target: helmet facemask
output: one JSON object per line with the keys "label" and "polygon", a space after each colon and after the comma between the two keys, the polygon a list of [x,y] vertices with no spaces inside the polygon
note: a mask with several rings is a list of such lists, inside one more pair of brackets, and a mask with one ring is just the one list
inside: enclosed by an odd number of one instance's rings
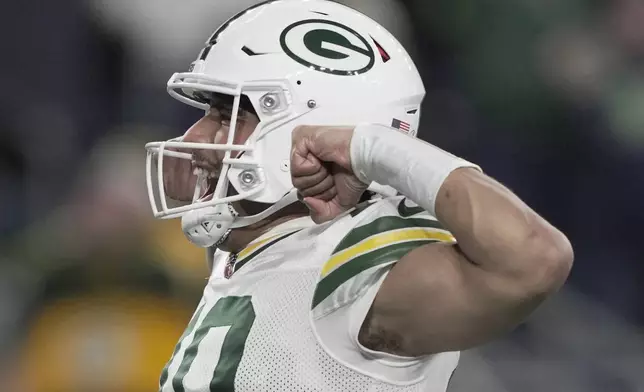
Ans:
{"label": "helmet facemask", "polygon": [[[215,79],[203,74],[187,73],[175,74],[168,84],[168,90],[174,97],[195,107],[208,111],[213,106],[228,114],[230,123],[226,144],[202,143],[185,143],[181,138],[163,142],[155,142],[147,144],[147,184],[151,203],[155,217],[163,219],[178,218],[191,211],[244,200],[250,200],[265,189],[266,181],[262,165],[256,154],[257,141],[267,133],[278,123],[289,117],[287,94],[287,90],[282,83],[269,83],[241,85]],[[170,208],[163,180],[164,158],[169,157],[193,161],[193,152],[198,150],[208,150],[224,152],[224,156],[216,185],[204,199],[208,174],[196,169],[198,178],[191,204]],[[240,113],[245,112],[256,113],[260,119],[259,125],[244,144],[234,144]],[[257,101],[255,105],[250,102],[254,97]],[[153,170],[156,162],[156,174]],[[229,192],[232,185],[234,192]]]}
{"label": "helmet facemask", "polygon": [[[295,191],[286,189],[275,197],[277,203],[258,214],[240,218],[231,204],[244,200],[252,201],[266,190],[267,180],[261,158],[258,154],[257,141],[295,115],[288,109],[290,105],[287,86],[281,82],[249,83],[238,84],[217,79],[201,73],[191,72],[175,74],[168,83],[168,91],[175,98],[192,106],[208,111],[213,107],[220,110],[230,124],[226,144],[204,143],[188,143],[179,138],[164,142],[147,143],[147,184],[150,201],[155,217],[162,219],[182,218],[184,231],[192,242],[203,247],[215,245],[233,229],[254,224],[298,200]],[[200,169],[195,169],[196,183],[191,203],[171,207],[164,183],[164,164],[167,157],[193,161],[195,152],[201,150],[224,152],[216,183],[213,188],[209,174]],[[255,130],[243,144],[234,144],[238,132],[240,115],[245,112],[256,114],[260,120]]]}

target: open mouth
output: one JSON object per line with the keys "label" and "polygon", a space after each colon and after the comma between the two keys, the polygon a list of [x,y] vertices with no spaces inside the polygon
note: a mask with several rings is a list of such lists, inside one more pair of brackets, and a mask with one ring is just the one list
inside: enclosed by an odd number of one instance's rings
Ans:
{"label": "open mouth", "polygon": [[[221,164],[218,164],[214,172],[202,167],[198,167],[195,174],[199,176],[199,180],[202,181],[201,185],[202,195],[196,202],[206,202],[212,200],[216,189],[221,172],[222,168]],[[220,197],[231,196],[236,193],[231,187],[226,194]],[[241,158],[246,152],[241,152],[236,158]]]}
{"label": "open mouth", "polygon": [[218,177],[213,177],[215,178],[210,178],[206,179],[206,185],[205,192],[202,193],[202,197],[196,202],[205,202],[210,201],[213,199],[214,193],[215,192],[218,180]]}

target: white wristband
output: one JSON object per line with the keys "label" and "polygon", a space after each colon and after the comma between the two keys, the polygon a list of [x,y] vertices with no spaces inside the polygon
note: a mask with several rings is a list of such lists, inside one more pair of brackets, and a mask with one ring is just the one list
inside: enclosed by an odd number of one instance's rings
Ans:
{"label": "white wristband", "polygon": [[439,190],[450,173],[459,168],[469,167],[481,170],[478,166],[444,151],[430,144],[383,125],[367,124],[356,127],[351,144],[350,152],[353,171],[362,182],[367,183],[376,182],[380,184],[391,186],[436,217],[435,206],[436,200]]}

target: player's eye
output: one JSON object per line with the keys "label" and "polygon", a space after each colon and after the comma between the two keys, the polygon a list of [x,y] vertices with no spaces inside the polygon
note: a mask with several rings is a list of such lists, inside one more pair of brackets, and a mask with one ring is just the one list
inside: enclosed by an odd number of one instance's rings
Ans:
{"label": "player's eye", "polygon": [[[209,92],[198,92],[194,94],[201,101],[208,104],[210,107],[219,111],[224,119],[230,120],[232,116],[232,112],[234,101],[234,97],[222,94]],[[249,99],[246,95],[242,95],[240,102],[240,108],[238,114],[239,117],[245,117],[251,114],[256,114],[256,113]]]}
{"label": "player's eye", "polygon": [[219,111],[223,120],[225,120],[230,121],[232,117],[232,107],[225,106],[223,107],[217,108]]}

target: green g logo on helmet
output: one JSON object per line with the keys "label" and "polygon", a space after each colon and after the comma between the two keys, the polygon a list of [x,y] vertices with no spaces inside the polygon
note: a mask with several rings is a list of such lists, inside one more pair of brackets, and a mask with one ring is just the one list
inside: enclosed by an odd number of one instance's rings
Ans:
{"label": "green g logo on helmet", "polygon": [[367,40],[354,30],[340,23],[321,19],[299,21],[287,27],[282,33],[280,39],[281,47],[288,56],[303,65],[325,73],[344,76],[358,75],[367,72],[374,66],[376,55],[373,49]]}

